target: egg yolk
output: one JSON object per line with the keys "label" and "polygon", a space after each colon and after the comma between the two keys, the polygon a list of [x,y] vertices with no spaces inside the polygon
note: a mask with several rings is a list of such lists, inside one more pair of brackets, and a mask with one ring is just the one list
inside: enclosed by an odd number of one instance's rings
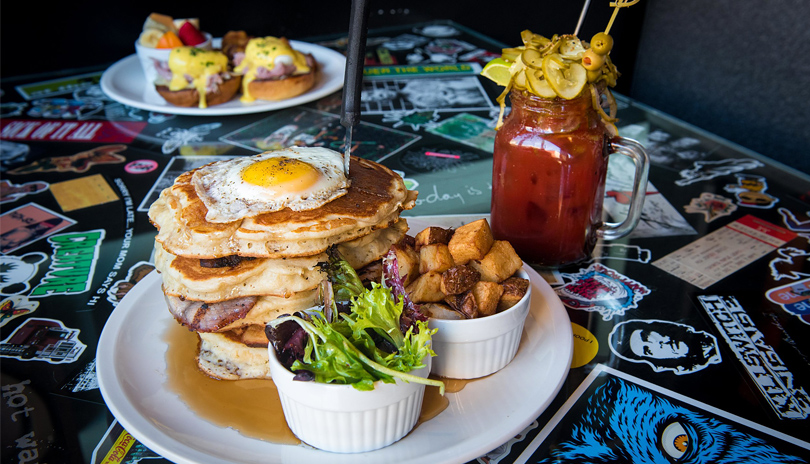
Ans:
{"label": "egg yolk", "polygon": [[309,164],[300,160],[283,157],[277,157],[264,160],[254,163],[243,170],[241,177],[246,182],[261,187],[282,190],[286,192],[300,192],[310,187],[318,181],[321,176],[321,172]]}

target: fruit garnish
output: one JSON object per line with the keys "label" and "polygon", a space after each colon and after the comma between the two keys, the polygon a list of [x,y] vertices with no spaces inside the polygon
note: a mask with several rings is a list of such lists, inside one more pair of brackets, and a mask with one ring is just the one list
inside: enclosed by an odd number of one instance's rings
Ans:
{"label": "fruit garnish", "polygon": [[161,30],[152,28],[148,28],[143,30],[139,37],[139,43],[143,46],[153,48],[157,46],[158,42],[162,36],[166,32]]}
{"label": "fruit garnish", "polygon": [[502,58],[495,58],[486,64],[481,73],[484,76],[502,86],[506,86],[511,78],[511,74],[510,69],[511,63]]}
{"label": "fruit garnish", "polygon": [[162,49],[168,49],[183,46],[184,44],[177,35],[173,31],[168,31],[163,34],[158,41],[155,48]]}
{"label": "fruit garnish", "polygon": [[206,38],[192,22],[186,21],[181,26],[178,31],[178,35],[183,44],[189,46],[195,46],[201,44],[207,40]]}

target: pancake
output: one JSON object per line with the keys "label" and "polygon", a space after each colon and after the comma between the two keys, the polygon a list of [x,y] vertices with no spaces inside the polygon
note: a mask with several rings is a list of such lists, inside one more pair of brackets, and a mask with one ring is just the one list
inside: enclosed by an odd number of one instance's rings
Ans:
{"label": "pancake", "polygon": [[[307,257],[280,259],[259,258],[236,261],[235,265],[220,267],[203,267],[199,258],[190,258],[169,253],[157,240],[155,246],[155,266],[162,275],[164,293],[168,296],[180,297],[184,299],[212,303],[247,296],[272,296],[285,297],[316,288],[325,277],[316,264],[329,260],[325,253]],[[358,269],[382,257],[392,245],[400,241],[405,235],[408,229],[406,220],[401,219],[390,227],[377,230],[372,233],[349,242],[338,244],[338,250],[354,269]]]}
{"label": "pancake", "polygon": [[194,171],[186,172],[178,177],[172,187],[164,189],[149,210],[149,219],[159,231],[156,239],[168,253],[189,258],[207,259],[233,255],[262,258],[291,258],[316,255],[325,252],[330,245],[360,238],[397,222],[401,211],[413,208],[417,193],[407,190],[401,177],[386,167],[372,161],[351,157],[350,176],[351,184],[348,193],[316,209],[305,211],[293,211],[288,208],[276,212],[261,214],[228,223],[210,223],[205,220],[207,210],[191,182]]}
{"label": "pancake", "polygon": [[267,350],[269,342],[264,333],[264,325],[253,325],[246,328],[220,333],[199,333],[200,340],[197,358],[197,364],[201,371],[211,377],[223,380],[265,379],[271,379]]}

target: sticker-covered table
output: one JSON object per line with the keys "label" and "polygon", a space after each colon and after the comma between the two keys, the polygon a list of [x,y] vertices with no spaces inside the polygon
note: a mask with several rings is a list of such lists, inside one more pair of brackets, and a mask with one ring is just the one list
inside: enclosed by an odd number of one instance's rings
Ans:
{"label": "sticker-covered table", "polygon": [[[573,334],[573,361],[561,389],[546,410],[512,438],[472,461],[481,463],[568,462],[810,462],[810,264],[810,178],[622,96],[617,96],[620,134],[640,141],[650,154],[651,168],[641,223],[628,238],[598,244],[593,260],[543,275],[566,310]],[[101,91],[102,68],[97,72],[49,78],[4,80],[0,118],[0,307],[0,363],[2,376],[2,462],[129,462],[165,460],[126,431],[103,402],[95,373],[99,339],[106,322],[123,297],[150,272],[155,230],[146,217],[149,206],[178,174],[214,160],[248,155],[293,145],[321,146],[343,151],[344,130],[339,121],[341,91],[295,106],[214,116],[179,115],[123,105]],[[362,96],[362,122],[353,130],[352,153],[397,170],[419,194],[416,207],[404,215],[453,228],[489,212],[497,87],[477,74],[505,46],[450,21],[370,31]],[[612,158],[608,174],[605,209],[613,220],[624,215],[631,186],[624,183],[630,166]],[[317,44],[343,52],[345,37]]]}

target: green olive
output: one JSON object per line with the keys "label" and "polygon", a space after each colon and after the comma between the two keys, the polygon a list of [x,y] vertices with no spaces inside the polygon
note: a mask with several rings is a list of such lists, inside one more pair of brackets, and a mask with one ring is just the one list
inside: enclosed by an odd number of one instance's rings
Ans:
{"label": "green olive", "polygon": [[607,55],[612,50],[613,46],[613,38],[609,35],[601,32],[594,35],[590,42],[590,46],[594,51],[600,55]]}
{"label": "green olive", "polygon": [[605,62],[605,57],[597,53],[592,49],[587,49],[583,54],[581,59],[583,67],[589,71],[595,70],[599,70]]}

